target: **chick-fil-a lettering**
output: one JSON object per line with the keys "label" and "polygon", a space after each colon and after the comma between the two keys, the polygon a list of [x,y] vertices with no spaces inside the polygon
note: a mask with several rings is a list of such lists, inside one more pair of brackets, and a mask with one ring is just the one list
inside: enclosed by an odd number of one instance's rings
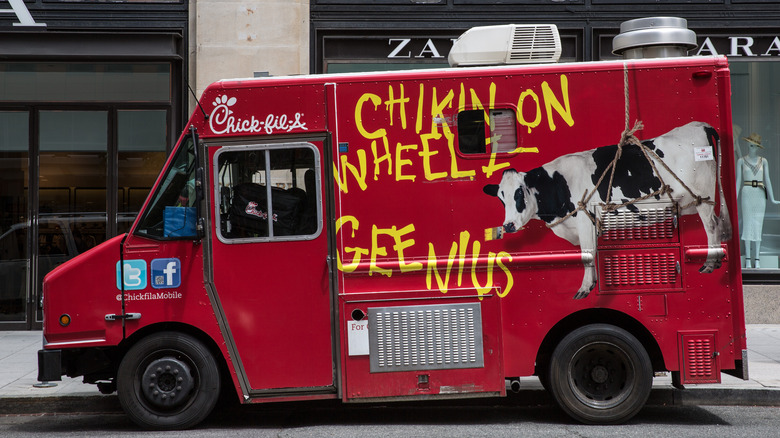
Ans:
{"label": "chick-fil-a lettering", "polygon": [[287,132],[297,129],[308,130],[306,127],[306,123],[300,120],[304,113],[294,113],[294,120],[288,120],[288,116],[284,114],[278,117],[270,113],[266,118],[265,123],[265,130],[267,134],[272,134],[275,129]]}
{"label": "chick-fil-a lettering", "polygon": [[296,129],[307,130],[306,123],[302,121],[303,113],[296,113],[291,117],[285,114],[280,115],[268,114],[264,121],[257,119],[254,115],[249,118],[243,119],[234,116],[234,112],[229,107],[228,102],[216,105],[210,117],[209,124],[213,134],[259,133],[264,132],[269,135],[277,131],[290,132]]}

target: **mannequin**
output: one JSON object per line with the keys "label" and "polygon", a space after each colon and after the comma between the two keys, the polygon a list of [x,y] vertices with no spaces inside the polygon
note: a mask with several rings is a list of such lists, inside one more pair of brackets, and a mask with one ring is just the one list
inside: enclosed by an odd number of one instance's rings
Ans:
{"label": "mannequin", "polygon": [[[742,137],[748,144],[748,153],[737,161],[737,193],[740,198],[740,206],[743,223],[741,238],[744,242],[746,262],[744,268],[760,268],[759,258],[763,223],[766,206],[766,200],[770,199],[773,204],[780,204],[774,197],[767,160],[758,154],[758,149],[763,149],[760,135],[754,133],[747,137]],[[752,247],[756,249],[753,257]]]}

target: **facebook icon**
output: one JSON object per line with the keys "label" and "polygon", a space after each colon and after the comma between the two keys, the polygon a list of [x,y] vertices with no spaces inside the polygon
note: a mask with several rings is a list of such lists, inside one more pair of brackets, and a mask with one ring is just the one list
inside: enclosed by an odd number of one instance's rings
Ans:
{"label": "facebook icon", "polygon": [[153,259],[150,264],[151,278],[151,283],[152,287],[157,289],[174,288],[181,286],[181,264],[179,259],[175,258],[166,258],[164,259]]}

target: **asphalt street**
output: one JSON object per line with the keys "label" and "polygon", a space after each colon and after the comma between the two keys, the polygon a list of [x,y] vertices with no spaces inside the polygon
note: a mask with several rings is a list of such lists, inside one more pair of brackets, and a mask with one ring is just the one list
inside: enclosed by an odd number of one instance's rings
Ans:
{"label": "asphalt street", "polygon": [[[38,331],[0,331],[0,415],[35,413],[99,413],[120,412],[120,407],[116,395],[101,395],[95,385],[82,383],[80,378],[73,379],[65,377],[59,382],[49,382],[53,385],[42,385],[37,380],[37,352],[42,346],[42,333]],[[648,405],[660,406],[678,405],[687,406],[716,405],[749,406],[780,406],[780,325],[764,325],[752,324],[747,326],[749,379],[745,380],[722,374],[722,384],[688,385],[684,391],[673,388],[669,375],[656,376]],[[522,378],[520,392],[507,397],[507,404],[534,405],[544,405],[552,403],[535,378]]]}

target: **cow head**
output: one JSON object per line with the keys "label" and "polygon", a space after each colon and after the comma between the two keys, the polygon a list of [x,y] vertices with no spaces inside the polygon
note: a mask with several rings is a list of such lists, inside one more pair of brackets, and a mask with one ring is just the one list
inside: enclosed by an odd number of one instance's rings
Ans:
{"label": "cow head", "polygon": [[505,216],[503,226],[505,232],[510,233],[517,231],[523,227],[537,214],[537,202],[535,194],[535,189],[529,189],[524,180],[526,174],[512,169],[504,170],[501,181],[498,185],[494,184],[486,185],[483,189],[484,193],[496,197],[501,201],[505,208]]}

